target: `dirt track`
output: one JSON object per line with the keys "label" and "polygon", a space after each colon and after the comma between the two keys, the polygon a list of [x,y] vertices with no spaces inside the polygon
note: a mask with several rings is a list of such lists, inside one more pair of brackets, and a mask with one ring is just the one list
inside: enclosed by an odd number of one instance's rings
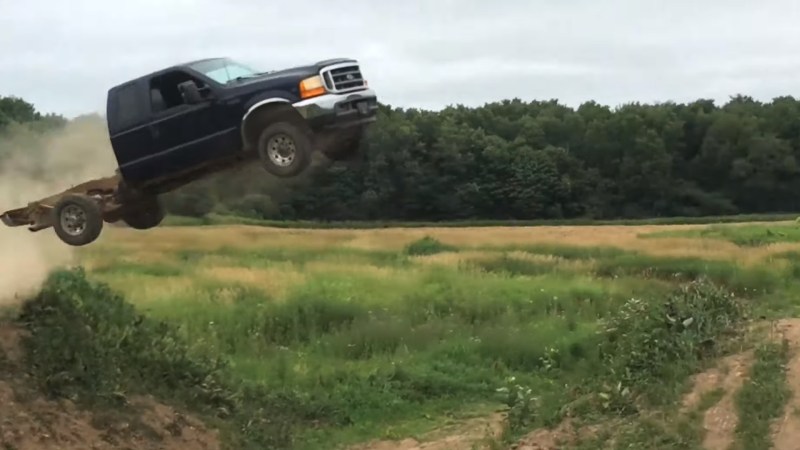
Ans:
{"label": "dirt track", "polygon": [[800,447],[800,418],[797,413],[800,407],[800,319],[791,319],[779,322],[778,329],[784,338],[789,341],[791,354],[786,373],[786,379],[792,395],[785,407],[783,417],[773,425],[773,442],[775,450],[794,450]]}

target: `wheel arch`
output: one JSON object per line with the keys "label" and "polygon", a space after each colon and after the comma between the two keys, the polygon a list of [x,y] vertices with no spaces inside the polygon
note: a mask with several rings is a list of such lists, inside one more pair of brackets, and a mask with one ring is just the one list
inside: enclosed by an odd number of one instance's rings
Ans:
{"label": "wheel arch", "polygon": [[303,123],[304,119],[287,98],[279,97],[271,97],[258,101],[250,106],[242,118],[240,130],[242,142],[245,149],[250,149],[257,140],[258,131],[268,122],[274,120],[279,117],[284,118],[294,123]]}

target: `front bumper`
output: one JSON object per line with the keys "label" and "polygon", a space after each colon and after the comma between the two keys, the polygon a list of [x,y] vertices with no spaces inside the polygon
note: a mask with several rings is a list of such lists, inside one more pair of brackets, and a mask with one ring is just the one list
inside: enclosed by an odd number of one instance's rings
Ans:
{"label": "front bumper", "polygon": [[378,107],[376,94],[373,89],[368,88],[363,90],[339,94],[326,94],[297,102],[293,104],[296,109],[310,124],[313,129],[337,129],[365,125],[376,121]]}

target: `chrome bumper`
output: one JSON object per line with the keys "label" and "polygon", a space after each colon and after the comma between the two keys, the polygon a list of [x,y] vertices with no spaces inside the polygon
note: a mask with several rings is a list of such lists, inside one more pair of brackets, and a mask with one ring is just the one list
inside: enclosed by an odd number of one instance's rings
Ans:
{"label": "chrome bumper", "polygon": [[348,118],[353,115],[369,117],[375,115],[377,108],[376,92],[372,89],[368,88],[363,90],[339,94],[326,94],[293,103],[293,105],[304,118],[309,119],[313,119],[324,116],[329,116],[335,119],[339,117],[344,118]]}

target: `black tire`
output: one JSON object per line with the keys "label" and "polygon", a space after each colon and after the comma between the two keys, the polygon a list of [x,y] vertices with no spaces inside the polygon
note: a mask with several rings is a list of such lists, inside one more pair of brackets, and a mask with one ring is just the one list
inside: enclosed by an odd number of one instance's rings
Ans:
{"label": "black tire", "polygon": [[88,196],[80,194],[66,194],[58,201],[52,210],[54,230],[59,239],[71,246],[83,246],[91,243],[99,237],[104,224],[102,212],[97,202]]}
{"label": "black tire", "polygon": [[157,197],[152,197],[130,206],[125,207],[121,215],[121,220],[131,228],[138,230],[147,230],[159,226],[165,217],[165,211]]}
{"label": "black tire", "polygon": [[268,126],[260,133],[257,143],[257,148],[262,167],[268,172],[278,177],[284,178],[297,176],[310,166],[311,161],[312,143],[308,133],[299,126],[288,122],[278,122]]}

